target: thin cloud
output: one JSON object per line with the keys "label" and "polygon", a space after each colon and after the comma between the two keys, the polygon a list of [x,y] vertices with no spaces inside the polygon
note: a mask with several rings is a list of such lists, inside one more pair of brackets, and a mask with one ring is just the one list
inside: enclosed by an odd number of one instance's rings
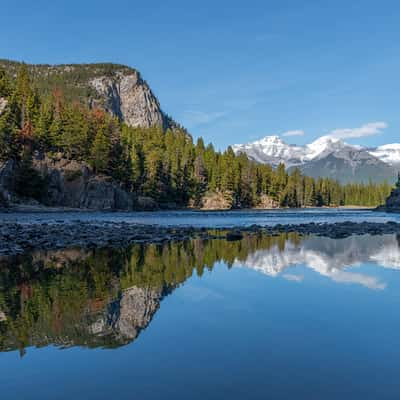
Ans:
{"label": "thin cloud", "polygon": [[281,136],[285,137],[302,136],[306,133],[302,130],[289,130],[291,131],[284,132]]}
{"label": "thin cloud", "polygon": [[369,136],[377,135],[382,133],[383,129],[387,128],[388,124],[385,122],[371,122],[356,128],[342,128],[333,130],[326,135],[338,139],[359,138]]}
{"label": "thin cloud", "polygon": [[207,112],[191,110],[187,110],[189,111],[184,112],[182,119],[184,125],[191,126],[196,126],[201,125],[208,124],[217,120],[225,116],[226,112]]}

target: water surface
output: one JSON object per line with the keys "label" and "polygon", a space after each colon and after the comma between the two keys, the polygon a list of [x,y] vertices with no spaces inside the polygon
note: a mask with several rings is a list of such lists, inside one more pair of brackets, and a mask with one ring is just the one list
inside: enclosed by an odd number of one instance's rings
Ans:
{"label": "water surface", "polygon": [[393,235],[373,236],[354,236],[345,240],[287,234],[273,237],[250,235],[239,241],[197,240],[159,245],[136,245],[123,249],[80,250],[74,249],[45,252],[0,259],[0,383],[2,399],[108,399],[113,398],[248,399],[398,399],[400,392],[398,376],[400,369],[400,239]]}
{"label": "water surface", "polygon": [[373,211],[369,209],[343,209],[311,208],[309,209],[256,210],[218,211],[168,211],[146,212],[63,212],[11,213],[0,213],[0,221],[26,223],[40,222],[59,223],[79,220],[84,221],[106,221],[148,224],[157,224],[167,226],[177,226],[218,227],[247,226],[253,224],[265,225],[286,224],[296,224],[312,222],[326,222],[330,223],[348,221],[360,222],[364,221],[377,222],[395,221],[400,222],[400,215],[391,213]]}

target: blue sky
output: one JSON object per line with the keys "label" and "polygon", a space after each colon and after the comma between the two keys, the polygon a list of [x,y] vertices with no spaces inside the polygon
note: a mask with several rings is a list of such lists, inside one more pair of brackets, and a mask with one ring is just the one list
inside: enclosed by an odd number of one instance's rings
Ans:
{"label": "blue sky", "polygon": [[400,1],[377,1],[306,1],[265,1],[205,0],[200,2],[180,1],[94,1],[20,0],[1,4],[0,57],[35,63],[60,63],[108,61],[127,64],[140,70],[158,97],[164,110],[186,126],[195,138],[200,135],[221,149],[230,144],[251,141],[269,134],[282,134],[288,131],[303,131],[303,135],[284,137],[288,142],[303,144],[336,129],[353,129],[374,122],[382,123],[376,134],[370,129],[358,130],[362,137],[347,139],[351,143],[374,145],[400,141],[400,50]]}

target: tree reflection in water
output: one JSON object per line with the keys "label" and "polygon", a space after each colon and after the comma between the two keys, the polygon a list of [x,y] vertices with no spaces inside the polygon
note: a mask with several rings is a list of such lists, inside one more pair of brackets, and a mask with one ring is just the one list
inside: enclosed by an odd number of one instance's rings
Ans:
{"label": "tree reflection in water", "polygon": [[[131,343],[149,323],[160,305],[162,299],[194,274],[201,276],[206,268],[211,271],[215,263],[222,261],[229,268],[238,265],[250,267],[271,275],[277,275],[292,265],[306,264],[314,270],[335,280],[346,282],[348,275],[343,276],[343,268],[368,260],[390,268],[400,268],[400,255],[398,242],[394,236],[389,235],[372,238],[367,235],[343,240],[309,237],[301,237],[295,233],[283,234],[279,236],[262,236],[248,233],[242,240],[231,242],[219,239],[207,240],[197,239],[176,243],[137,245],[122,249],[106,249],[88,250],[72,249],[42,252],[0,259],[0,352],[18,349],[23,355],[27,346],[44,346],[52,344],[62,347],[81,346],[90,348],[101,347],[111,348]],[[287,279],[295,279],[295,275],[287,274]]]}

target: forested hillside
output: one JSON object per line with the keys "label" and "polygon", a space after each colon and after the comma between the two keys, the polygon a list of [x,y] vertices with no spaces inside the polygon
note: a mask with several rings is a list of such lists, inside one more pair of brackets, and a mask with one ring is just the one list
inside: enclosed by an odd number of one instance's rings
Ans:
{"label": "forested hillside", "polygon": [[[39,81],[31,76],[35,71],[22,63],[16,71],[13,63],[13,68],[0,70],[0,159],[2,163],[13,159],[18,166],[15,176],[15,192],[23,198],[32,197],[42,201],[48,188],[48,178],[34,168],[33,159],[39,155],[43,157],[72,160],[89,165],[94,174],[109,176],[125,191],[135,196],[144,196],[152,198],[161,206],[165,204],[200,207],[206,203],[207,197],[215,196],[223,200],[225,208],[234,208],[272,206],[292,207],[354,205],[373,206],[383,203],[392,188],[389,184],[350,184],[342,186],[332,179],[315,179],[302,175],[297,168],[288,174],[282,163],[277,169],[251,161],[243,154],[235,155],[230,147],[223,152],[216,151],[211,144],[205,145],[201,138],[195,144],[187,131],[177,125],[167,129],[163,123],[147,127],[130,126],[119,117],[102,108],[100,104],[87,103],[84,93],[77,89],[76,93],[70,90],[66,94],[61,75],[47,81],[42,75]],[[112,75],[113,65],[103,64],[100,68],[105,68]],[[71,171],[68,180],[78,179],[80,173],[77,169],[75,177]],[[84,75],[77,78],[80,83],[88,78],[86,69]]]}

